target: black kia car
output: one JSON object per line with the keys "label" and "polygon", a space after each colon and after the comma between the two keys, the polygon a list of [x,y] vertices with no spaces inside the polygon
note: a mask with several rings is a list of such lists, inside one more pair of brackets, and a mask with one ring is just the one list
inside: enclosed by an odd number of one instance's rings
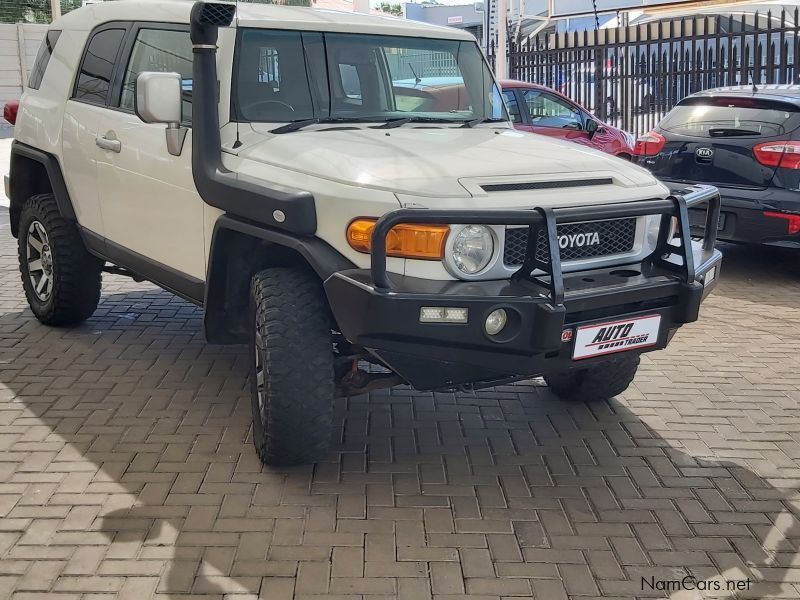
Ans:
{"label": "black kia car", "polygon": [[[765,85],[718,88],[696,93],[684,99],[669,112],[654,130],[638,139],[634,148],[635,159],[668,185],[678,187],[688,183],[708,183],[719,187],[723,200],[718,233],[718,239],[800,248],[800,85]],[[690,215],[691,222],[700,216]]]}

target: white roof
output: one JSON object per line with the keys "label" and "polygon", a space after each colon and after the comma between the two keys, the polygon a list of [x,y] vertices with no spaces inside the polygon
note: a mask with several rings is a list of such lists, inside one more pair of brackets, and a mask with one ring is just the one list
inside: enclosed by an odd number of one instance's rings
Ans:
{"label": "white roof", "polygon": [[[363,33],[475,41],[474,37],[466,31],[416,22],[389,16],[379,16],[302,7],[246,3],[239,3],[237,10],[239,26],[266,28],[293,29]],[[70,12],[54,23],[55,27],[75,29],[91,29],[101,23],[111,21],[160,21],[178,23],[188,23],[189,15],[194,2],[190,0],[117,0],[88,5]]]}

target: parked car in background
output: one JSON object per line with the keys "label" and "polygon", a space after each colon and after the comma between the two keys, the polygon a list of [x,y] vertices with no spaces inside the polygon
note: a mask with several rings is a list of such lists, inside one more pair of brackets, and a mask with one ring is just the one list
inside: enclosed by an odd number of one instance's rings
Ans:
{"label": "parked car in background", "polygon": [[718,234],[718,239],[795,247],[800,248],[800,85],[771,85],[755,88],[748,86],[719,88],[696,93],[684,99],[670,111],[654,130],[638,139],[634,150],[637,162],[650,170],[659,180],[681,186],[697,182],[713,184],[719,188],[723,201]]}
{"label": "parked car in background", "polygon": [[4,107],[3,116],[6,121],[12,125],[14,125],[16,121],[17,113],[19,106],[19,101],[13,100],[6,103]]}
{"label": "parked car in background", "polygon": [[536,84],[513,80],[502,80],[500,82],[511,119],[516,129],[522,130],[567,140],[591,147],[622,158],[631,160],[635,138],[621,129],[603,123],[588,111],[555,90]]}

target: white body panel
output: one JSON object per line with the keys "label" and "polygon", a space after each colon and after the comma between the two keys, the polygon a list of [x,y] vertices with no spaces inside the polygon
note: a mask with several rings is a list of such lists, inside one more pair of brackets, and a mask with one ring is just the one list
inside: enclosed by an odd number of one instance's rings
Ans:
{"label": "white body panel", "polygon": [[[242,139],[244,146],[239,151],[240,156],[295,172],[298,177],[314,176],[356,186],[430,198],[423,205],[430,208],[499,208],[493,203],[487,205],[485,199],[489,195],[480,188],[480,183],[498,183],[507,181],[529,182],[589,178],[600,172],[606,177],[613,177],[615,185],[599,195],[596,188],[548,190],[546,194],[538,194],[536,201],[532,201],[532,191],[519,198],[517,206],[540,204],[538,196],[552,197],[553,192],[565,191],[576,204],[590,202],[614,202],[662,194],[665,189],[645,169],[595,150],[554,139],[497,127],[460,128],[458,125],[445,125],[437,128],[406,126],[388,132],[363,126],[357,130],[325,131],[331,126],[315,126],[291,134],[276,135],[268,132],[268,126],[258,125],[254,133]],[[626,193],[625,188],[647,187],[642,197]],[[464,204],[450,199],[483,198],[485,200]]]}
{"label": "white body panel", "polygon": [[[105,237],[113,242],[163,265],[201,280],[205,278],[205,264],[203,217],[203,202],[194,185],[191,167],[191,152],[186,150],[179,156],[172,156],[167,151],[164,126],[159,124],[143,124],[136,115],[115,111],[106,111],[99,130],[102,135],[119,140],[122,146],[119,153],[101,150],[98,162],[98,190],[105,227]],[[188,150],[191,146],[191,132],[188,132],[184,148]]]}
{"label": "white body panel", "polygon": [[96,137],[106,110],[100,107],[70,100],[66,104],[66,108],[63,114],[63,151],[61,161],[64,178],[79,222],[82,226],[99,235],[106,235],[103,219],[103,208],[100,201],[97,161],[102,151],[96,144]]}

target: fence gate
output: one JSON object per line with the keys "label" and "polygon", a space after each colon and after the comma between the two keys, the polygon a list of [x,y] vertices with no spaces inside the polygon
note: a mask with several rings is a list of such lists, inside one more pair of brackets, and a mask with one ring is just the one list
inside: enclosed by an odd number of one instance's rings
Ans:
{"label": "fence gate", "polygon": [[687,17],[621,28],[546,35],[531,39],[512,40],[508,50],[510,74],[512,78],[541,84],[558,90],[587,108],[602,120],[638,135],[651,129],[676,103],[689,94],[709,88],[733,85],[800,84],[800,71],[795,63],[800,51],[798,11],[796,7],[792,12],[719,16]]}

